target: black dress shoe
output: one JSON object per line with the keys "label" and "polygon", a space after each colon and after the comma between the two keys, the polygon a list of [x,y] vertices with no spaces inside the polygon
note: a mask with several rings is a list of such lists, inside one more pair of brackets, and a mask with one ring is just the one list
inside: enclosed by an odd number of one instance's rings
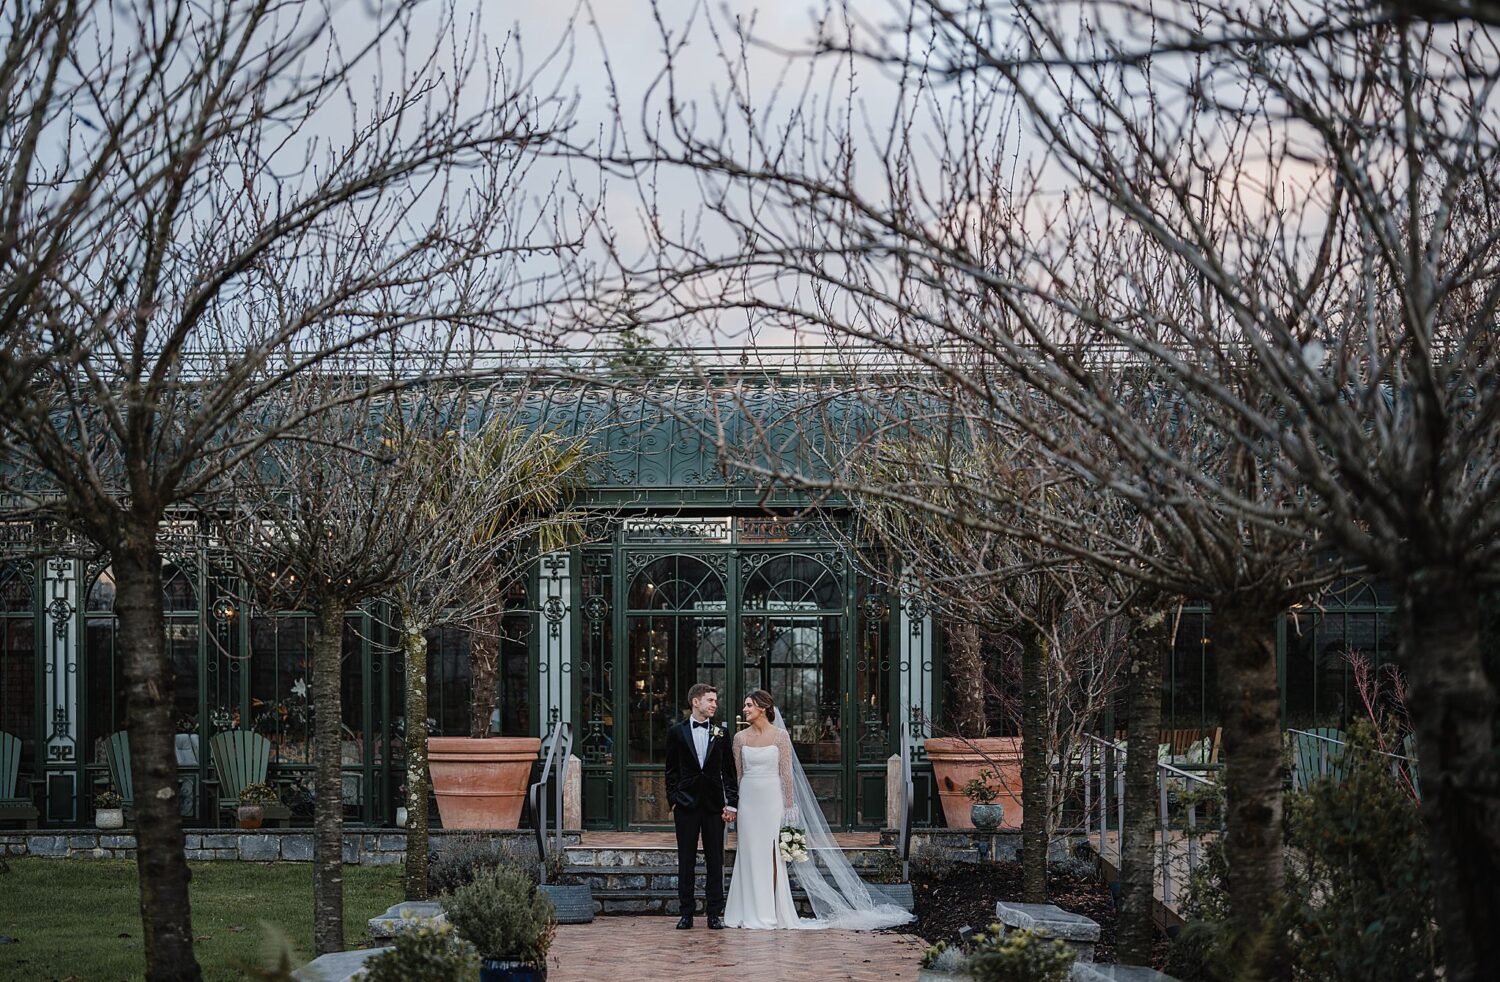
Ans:
{"label": "black dress shoe", "polygon": [[710,915],[708,918],[708,928],[711,930],[723,930],[725,926],[721,916]]}
{"label": "black dress shoe", "polygon": [[[691,929],[693,926],[693,917],[690,915],[683,915],[676,924],[676,929],[683,930]],[[710,926],[712,926],[712,919],[710,919]]]}

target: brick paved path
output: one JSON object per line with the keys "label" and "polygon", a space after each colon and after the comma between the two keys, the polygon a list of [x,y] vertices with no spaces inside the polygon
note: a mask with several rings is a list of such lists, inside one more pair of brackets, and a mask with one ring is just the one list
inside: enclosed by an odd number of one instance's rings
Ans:
{"label": "brick paved path", "polygon": [[924,944],[914,936],[886,933],[831,931],[791,931],[707,930],[701,916],[692,931],[675,931],[676,918],[660,916],[613,916],[596,918],[590,925],[560,925],[549,959],[549,982],[632,982],[636,980],[768,982],[821,982],[825,980],[856,980],[862,982],[915,979]]}

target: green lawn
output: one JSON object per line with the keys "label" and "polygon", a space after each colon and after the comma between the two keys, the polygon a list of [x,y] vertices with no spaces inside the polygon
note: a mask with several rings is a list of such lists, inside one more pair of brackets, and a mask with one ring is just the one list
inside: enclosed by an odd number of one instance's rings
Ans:
{"label": "green lawn", "polygon": [[[0,933],[20,939],[17,945],[0,945],[0,980],[106,982],[140,979],[144,971],[135,863],[127,861],[12,858],[9,875],[0,875]],[[244,966],[262,964],[269,938],[278,931],[289,937],[303,957],[310,957],[312,937],[311,864],[284,863],[263,865],[228,861],[192,863],[191,896],[197,955],[207,980],[242,979]],[[344,891],[347,945],[358,948],[368,943],[366,921],[401,899],[401,866],[345,867]]]}

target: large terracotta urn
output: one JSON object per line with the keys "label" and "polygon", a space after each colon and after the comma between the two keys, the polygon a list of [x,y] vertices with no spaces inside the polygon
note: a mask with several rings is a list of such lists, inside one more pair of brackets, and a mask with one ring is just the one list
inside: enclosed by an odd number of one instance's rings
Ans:
{"label": "large terracotta urn", "polygon": [[1002,829],[1019,829],[1022,820],[1021,785],[1022,740],[1018,737],[996,737],[975,739],[935,738],[925,740],[925,752],[932,765],[947,826],[951,828],[974,828],[970,815],[972,803],[964,794],[963,787],[983,770],[989,770],[995,775],[988,780],[1000,793],[996,801],[1003,809]]}
{"label": "large terracotta urn", "polygon": [[541,741],[535,737],[497,737],[477,739],[464,737],[428,737],[429,768],[442,826],[451,829],[513,829],[518,827],[533,764],[537,759]]}

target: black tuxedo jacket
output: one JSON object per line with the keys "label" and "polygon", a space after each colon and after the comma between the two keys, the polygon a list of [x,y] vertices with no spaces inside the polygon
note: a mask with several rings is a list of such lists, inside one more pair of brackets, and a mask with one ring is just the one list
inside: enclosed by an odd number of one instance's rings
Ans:
{"label": "black tuxedo jacket", "polygon": [[666,745],[666,789],[668,798],[674,806],[719,811],[726,806],[738,806],[738,784],[732,745],[732,736],[727,727],[715,722],[710,725],[722,731],[723,736],[711,736],[704,764],[700,768],[689,721],[685,720],[668,729]]}

